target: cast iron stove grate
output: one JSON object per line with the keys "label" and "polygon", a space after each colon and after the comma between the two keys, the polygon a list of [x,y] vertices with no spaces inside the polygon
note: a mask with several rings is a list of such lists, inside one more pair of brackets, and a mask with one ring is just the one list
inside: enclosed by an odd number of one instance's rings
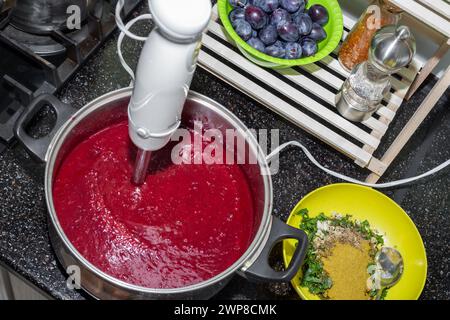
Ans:
{"label": "cast iron stove grate", "polygon": [[[37,96],[44,93],[54,94],[79,68],[108,37],[116,27],[114,13],[115,1],[99,0],[95,11],[88,15],[80,30],[66,31],[54,30],[46,34],[33,34],[22,31],[14,26],[11,20],[11,8],[4,8],[0,15],[0,154],[7,145],[14,141],[13,129],[16,121],[26,106]],[[125,9],[125,15],[134,10],[141,0],[129,0]]]}

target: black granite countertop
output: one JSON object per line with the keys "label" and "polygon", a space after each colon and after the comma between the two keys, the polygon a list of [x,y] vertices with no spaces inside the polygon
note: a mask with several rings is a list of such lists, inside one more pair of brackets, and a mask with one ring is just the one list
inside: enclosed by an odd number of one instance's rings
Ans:
{"label": "black granite countertop", "polygon": [[[33,162],[20,145],[13,145],[0,155],[0,263],[55,299],[84,299],[88,297],[84,292],[68,290],[65,283],[66,279],[64,271],[58,262],[49,241],[43,180],[44,166]],[[450,299],[450,175],[448,170],[438,176],[423,183],[401,189],[385,191],[387,195],[396,200],[407,212],[416,224],[423,238],[428,256],[428,276],[422,299]],[[191,88],[224,105],[233,112],[250,128],[280,129],[280,141],[300,140],[326,167],[363,180],[368,175],[367,171],[358,167],[350,160],[289,123],[202,69],[198,69]],[[388,181],[418,174],[432,168],[450,158],[450,92],[446,93],[381,181]],[[116,33],[61,91],[58,97],[78,108],[102,94],[127,86],[129,78],[120,66],[116,54]],[[298,150],[289,150],[282,153],[280,172],[273,177],[274,191],[274,214],[284,219],[299,200],[314,189],[338,181],[317,169]],[[236,276],[216,298],[223,299],[298,299],[290,284],[256,284]],[[395,137],[435,82],[431,79],[408,103],[404,104],[377,153],[383,152]],[[140,44],[127,40],[124,46],[124,56],[131,64],[135,64],[140,51]],[[143,23],[136,27],[136,32],[148,33],[148,27]]]}

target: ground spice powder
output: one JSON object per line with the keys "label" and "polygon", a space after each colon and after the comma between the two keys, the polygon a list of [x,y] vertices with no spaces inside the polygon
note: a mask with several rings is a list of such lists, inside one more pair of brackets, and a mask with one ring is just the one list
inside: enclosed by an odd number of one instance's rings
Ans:
{"label": "ground spice powder", "polygon": [[334,300],[369,300],[370,298],[366,290],[366,283],[369,276],[367,270],[368,265],[371,263],[372,259],[370,255],[371,247],[369,241],[363,240],[359,246],[339,242],[335,244],[331,251],[330,255],[322,259],[324,269],[333,281],[333,285],[328,292],[328,298]]}
{"label": "ground spice powder", "polygon": [[[350,71],[358,64],[368,60],[368,55],[370,44],[375,33],[384,26],[392,24],[397,24],[400,17],[399,13],[402,11],[383,0],[381,1],[374,1],[372,6],[366,11],[354,27],[345,40],[339,52],[338,58],[342,66],[349,71]],[[381,10],[372,10],[373,6],[377,7]]]}

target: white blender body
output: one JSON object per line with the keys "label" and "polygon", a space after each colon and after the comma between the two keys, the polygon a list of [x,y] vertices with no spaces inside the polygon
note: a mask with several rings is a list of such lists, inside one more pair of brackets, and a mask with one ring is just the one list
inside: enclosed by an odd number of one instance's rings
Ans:
{"label": "white blender body", "polygon": [[150,9],[156,26],[146,41],[139,60],[134,88],[128,111],[129,123],[129,134],[132,141],[138,148],[138,152],[133,180],[137,184],[142,184],[145,179],[152,151],[156,151],[164,147],[169,141],[172,135],[179,127],[183,108],[196,67],[196,63],[201,44],[201,37],[209,22],[212,8],[210,0],[149,0]]}
{"label": "white blender body", "polygon": [[197,44],[177,44],[166,39],[158,32],[152,32],[143,49],[137,72],[137,76],[132,97],[129,106],[129,120],[130,136],[135,145],[147,151],[154,151],[163,148],[170,138],[170,132],[177,128],[183,107],[195,69]]}

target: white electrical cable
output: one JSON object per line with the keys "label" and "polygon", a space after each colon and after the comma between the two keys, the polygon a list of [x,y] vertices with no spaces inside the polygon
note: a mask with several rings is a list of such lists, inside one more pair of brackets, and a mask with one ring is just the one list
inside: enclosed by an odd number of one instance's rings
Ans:
{"label": "white electrical cable", "polygon": [[[119,59],[123,67],[130,75],[133,81],[135,80],[135,76],[134,72],[124,59],[121,48],[123,40],[126,34],[125,32],[121,32],[118,39],[117,46],[118,53]],[[153,15],[149,14],[144,14],[133,19],[127,23],[124,27],[127,31],[128,30],[137,22],[141,20],[151,20]]]}
{"label": "white electrical cable", "polygon": [[307,148],[297,141],[291,141],[281,145],[272,152],[267,157],[267,161],[271,162],[276,155],[284,149],[289,146],[295,146],[301,148],[309,160],[316,166],[322,170],[330,175],[345,181],[369,187],[376,188],[386,188],[398,186],[403,185],[425,178],[434,174],[442,170],[450,165],[450,160],[448,160],[442,164],[431,170],[418,176],[404,179],[387,183],[373,184],[360,181],[336,172],[322,166],[313,156],[308,150]]}
{"label": "white electrical cable", "polygon": [[[425,173],[418,176],[404,179],[387,183],[373,184],[360,181],[336,172],[322,166],[313,156],[308,150],[307,148],[297,141],[290,141],[276,148],[271,154],[267,156],[267,161],[269,162],[279,153],[288,146],[295,146],[301,148],[310,161],[319,168],[330,175],[342,180],[353,183],[374,188],[388,188],[407,184],[430,176],[442,170],[450,165],[450,160],[447,161],[433,169]],[[133,81],[135,80],[135,75],[133,71],[123,58],[121,47],[125,35],[133,39],[140,41],[146,41],[148,37],[137,36],[128,30],[137,22],[143,20],[152,20],[152,14],[144,14],[133,19],[124,25],[121,17],[121,13],[124,6],[124,0],[118,0],[116,7],[116,22],[121,32],[118,39],[117,49],[120,61],[125,70],[129,73]]]}
{"label": "white electrical cable", "polygon": [[138,36],[130,32],[128,28],[124,25],[122,20],[121,17],[121,13],[124,6],[125,5],[124,0],[119,0],[117,3],[115,13],[115,19],[118,26],[121,31],[129,37],[135,40],[142,41],[146,41],[147,37]]}
{"label": "white electrical cable", "polygon": [[146,41],[148,37],[141,37],[136,35],[129,31],[134,24],[139,21],[144,20],[152,20],[152,14],[144,14],[137,17],[131,20],[124,26],[123,22],[121,18],[121,14],[124,4],[124,0],[118,0],[116,7],[116,22],[121,32],[119,36],[117,44],[117,48],[119,59],[123,67],[132,78],[132,83],[134,83],[135,77],[134,71],[130,67],[125,60],[122,53],[122,45],[125,35],[133,39],[140,41]]}

